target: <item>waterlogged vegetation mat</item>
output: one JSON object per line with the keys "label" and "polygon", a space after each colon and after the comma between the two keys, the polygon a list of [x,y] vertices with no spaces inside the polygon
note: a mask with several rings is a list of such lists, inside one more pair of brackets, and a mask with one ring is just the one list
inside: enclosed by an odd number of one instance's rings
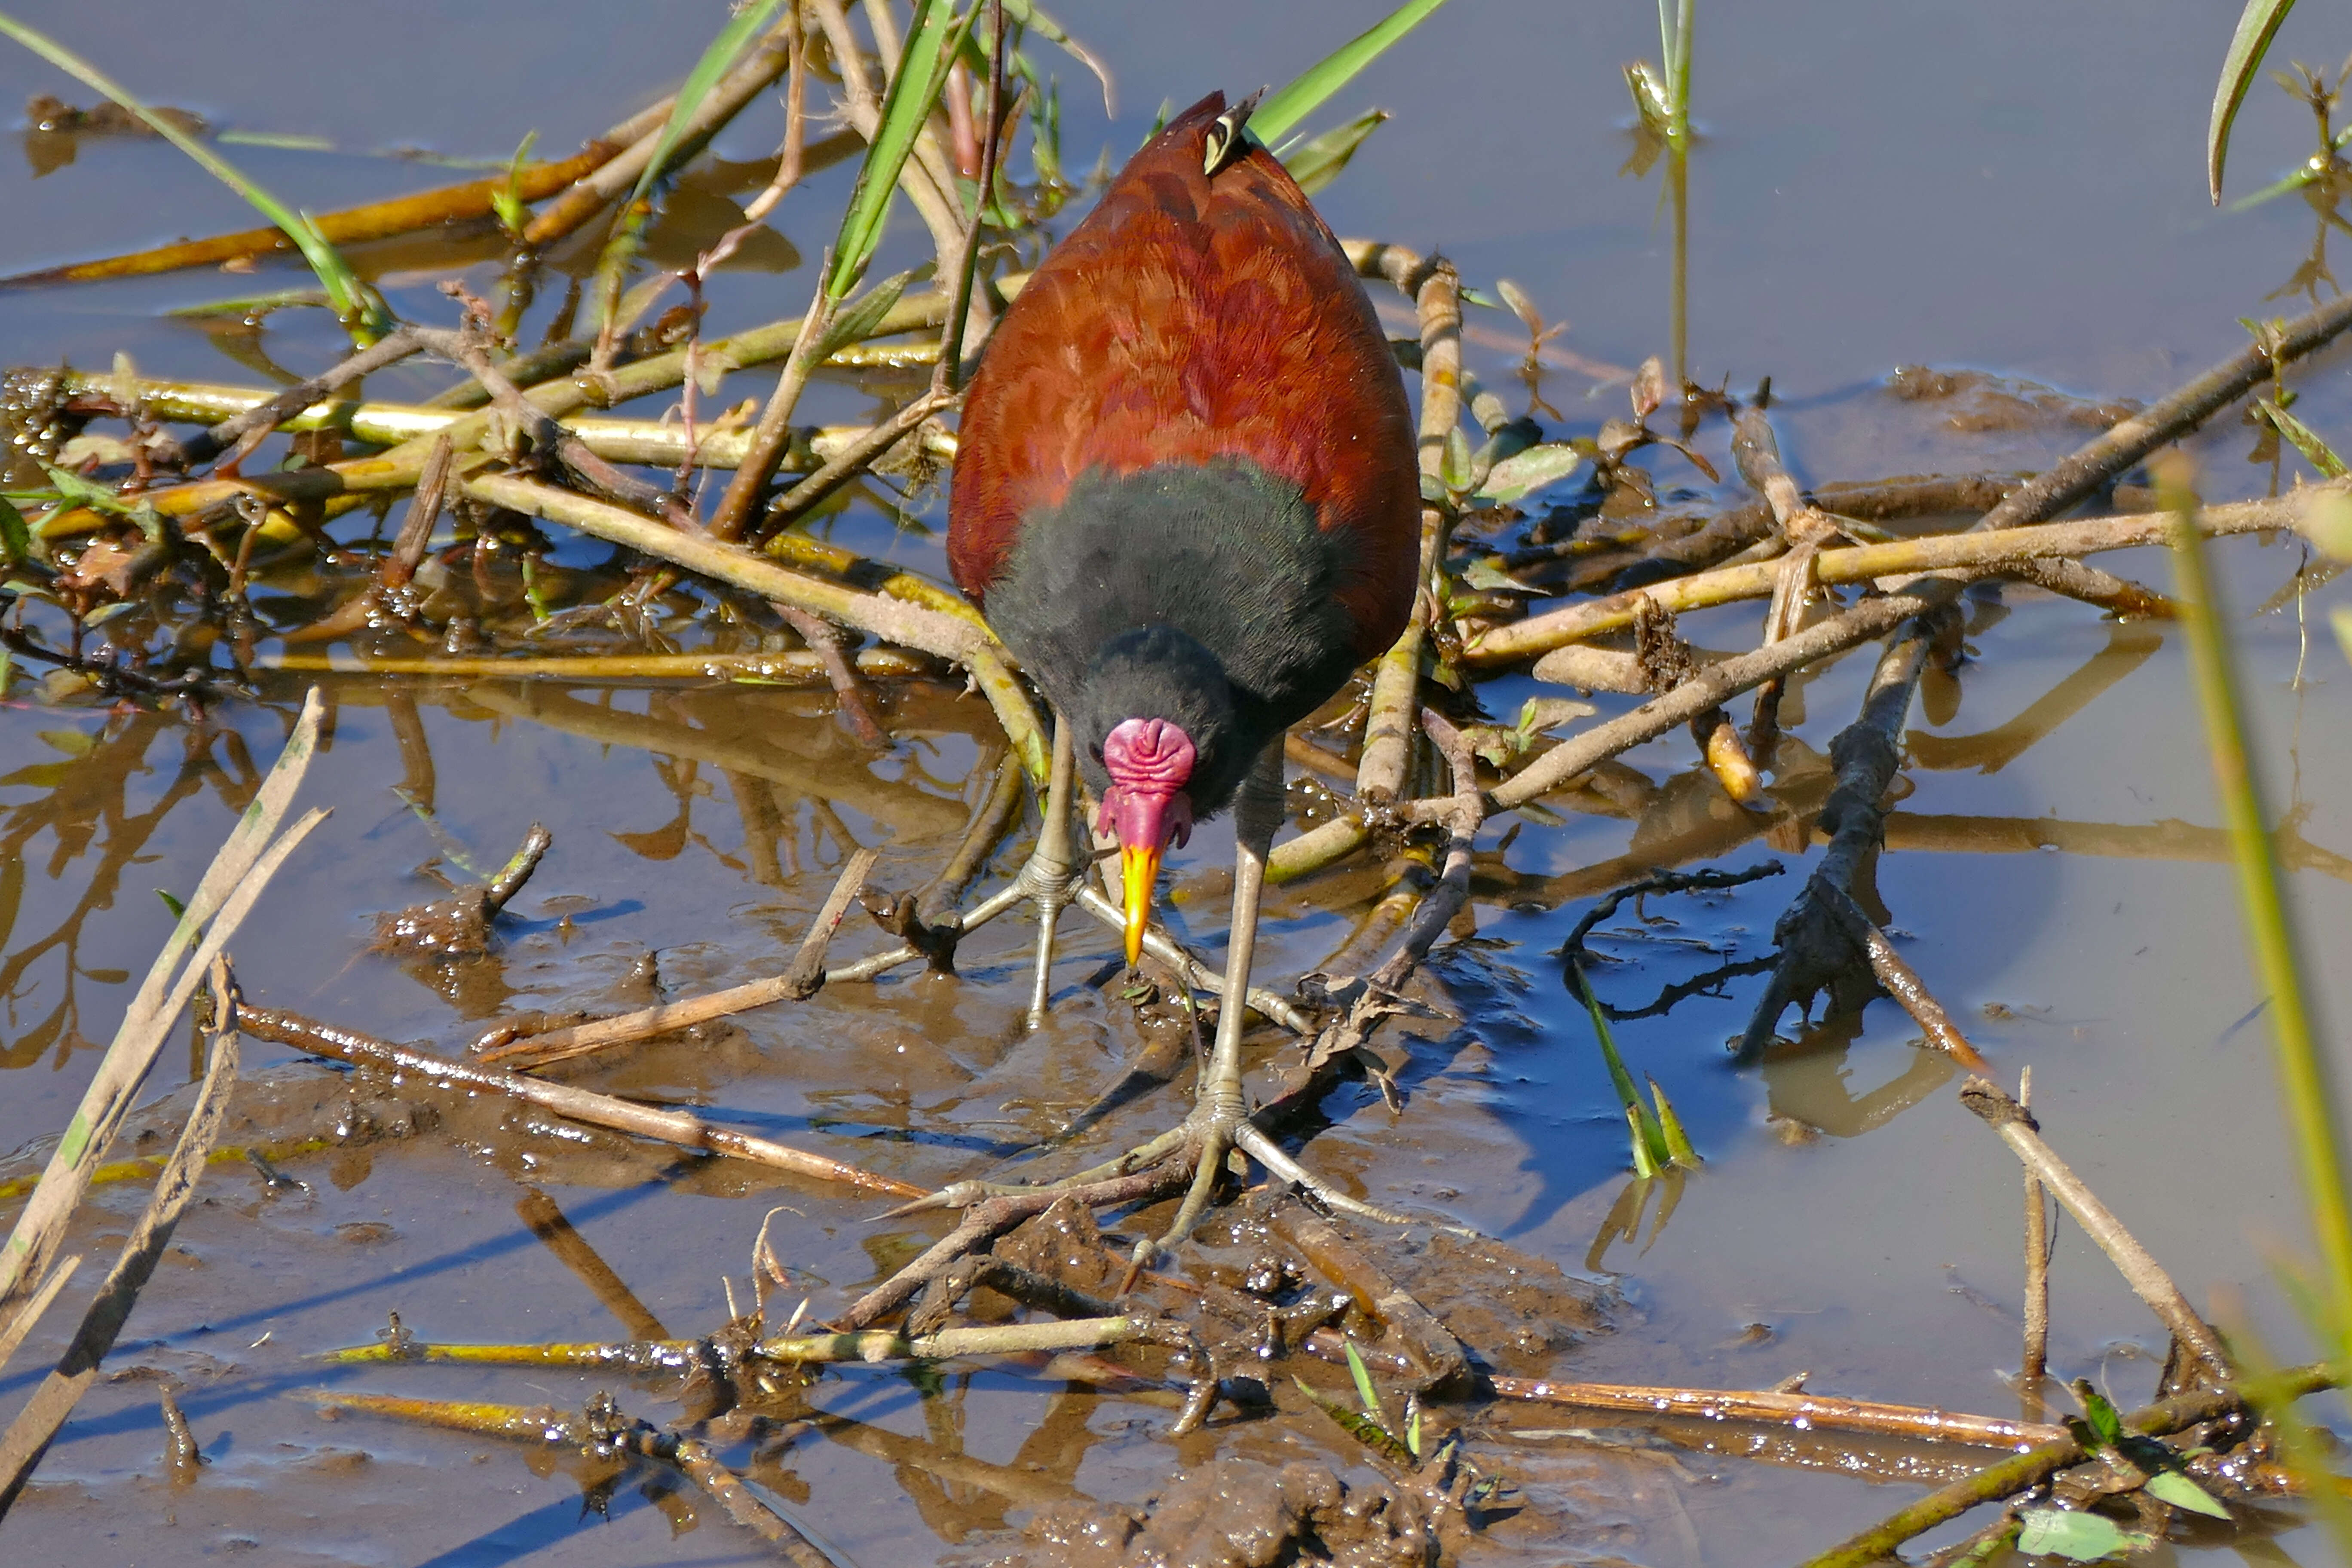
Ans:
{"label": "waterlogged vegetation mat", "polygon": [[[882,0],[337,10],[11,6],[0,90],[27,103],[0,251],[6,455],[0,565],[0,1558],[11,1563],[1786,1563],[2171,1557],[2336,1561],[2352,1246],[2332,1117],[2352,924],[2350,351],[2340,15],[2255,0],[2238,27],[2200,5],[1652,7],[1528,0],[1155,7]],[[1221,1008],[1235,856],[1223,816],[1175,849],[1139,965],[1123,957],[1117,870],[1064,910],[1041,1003],[1031,979],[1053,719],[1020,665],[950,585],[943,538],[967,377],[1007,309],[1132,153],[1186,104],[1271,84],[1247,124],[1343,239],[1412,395],[1423,563],[1406,634],[1290,736],[1243,1046],[1247,1117],[1223,1159],[1180,1136]]]}

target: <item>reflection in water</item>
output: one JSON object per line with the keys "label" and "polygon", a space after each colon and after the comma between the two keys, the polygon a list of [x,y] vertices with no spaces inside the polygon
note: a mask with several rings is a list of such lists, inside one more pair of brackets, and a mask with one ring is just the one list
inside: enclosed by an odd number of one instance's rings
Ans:
{"label": "reflection in water", "polygon": [[1911,1048],[1909,1064],[1893,1080],[1856,1096],[1849,1082],[1848,1053],[1862,1031],[1863,1015],[1854,1013],[1829,1017],[1794,1041],[1778,1041],[1763,1054],[1761,1072],[1769,1095],[1768,1118],[1806,1131],[1843,1139],[1859,1138],[1921,1102],[1954,1079],[1959,1064],[1944,1052],[1923,1046]]}
{"label": "reflection in water", "polygon": [[2108,646],[2010,720],[1991,730],[1971,736],[1947,736],[1914,729],[1906,739],[1909,759],[1920,767],[1937,770],[1973,768],[1990,774],[2000,771],[2145,663],[2165,642],[2163,623],[2133,620],[2110,626]]}
{"label": "reflection in water", "polygon": [[[258,777],[240,736],[210,725],[186,726],[172,716],[133,710],[111,716],[95,732],[61,727],[40,735],[56,759],[30,762],[0,777],[0,789],[33,789],[31,799],[0,808],[0,1005],[5,1005],[6,1037],[0,1041],[0,1069],[29,1066],[56,1046],[58,1066],[73,1052],[93,1043],[81,1033],[80,981],[119,986],[129,977],[112,952],[97,960],[83,953],[84,932],[92,915],[114,908],[131,868],[150,857],[151,841],[177,807],[209,784],[226,809],[239,813],[258,789]],[[46,933],[20,931],[34,847],[45,834],[54,844],[42,867],[49,881],[79,884],[70,907]],[[180,749],[167,784],[144,810],[131,810],[134,786],[159,769],[150,753],[161,744]],[[37,1016],[26,1010],[47,1005],[50,1010]]]}

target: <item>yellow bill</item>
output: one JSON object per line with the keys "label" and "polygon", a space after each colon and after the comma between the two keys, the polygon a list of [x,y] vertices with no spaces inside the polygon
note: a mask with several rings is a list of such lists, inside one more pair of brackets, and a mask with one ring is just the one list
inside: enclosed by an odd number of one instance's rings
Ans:
{"label": "yellow bill", "polygon": [[1125,919],[1124,931],[1126,960],[1131,968],[1139,963],[1161,858],[1161,850],[1129,845],[1121,849]]}

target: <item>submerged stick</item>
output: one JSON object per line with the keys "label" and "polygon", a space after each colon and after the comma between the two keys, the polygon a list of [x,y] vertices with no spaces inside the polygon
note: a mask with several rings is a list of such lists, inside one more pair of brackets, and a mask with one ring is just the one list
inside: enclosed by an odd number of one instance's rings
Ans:
{"label": "submerged stick", "polygon": [[585,1123],[742,1160],[812,1179],[906,1197],[924,1195],[925,1189],[854,1165],[726,1128],[689,1112],[663,1110],[582,1089],[481,1067],[406,1047],[279,1009],[246,1008],[240,1016],[251,1034],[308,1053],[386,1072],[414,1075],[430,1083],[506,1098]]}
{"label": "submerged stick", "polygon": [[2038,1125],[2028,1111],[1989,1079],[1971,1077],[1960,1089],[1961,1104],[1994,1129],[2116,1266],[2127,1283],[2185,1348],[2203,1362],[2215,1379],[2233,1376],[2234,1366],[2214,1331],[2199,1316],[2161,1266],[2040,1136]]}
{"label": "submerged stick", "polygon": [[2064,1426],[1871,1401],[1852,1400],[1806,1392],[1712,1390],[1664,1386],[1609,1384],[1493,1376],[1486,1380],[1498,1397],[1581,1408],[1797,1426],[1803,1428],[2020,1449],[2068,1438]]}
{"label": "submerged stick", "polygon": [[[310,216],[310,222],[325,240],[339,246],[385,238],[425,228],[492,216],[499,199],[509,191],[525,203],[539,201],[593,172],[639,136],[657,132],[669,112],[672,100],[663,100],[623,121],[567,160],[529,163],[516,171],[351,208]],[[273,226],[158,247],[145,251],[0,278],[0,288],[18,288],[152,275],[235,261],[295,248],[289,237]]]}
{"label": "submerged stick", "polygon": [[[2030,1165],[2023,1173],[2024,1227],[2024,1289],[2022,1305],[2023,1335],[2020,1378],[2033,1408],[2041,1406],[2041,1385],[2047,1375],[2047,1354],[2050,1322],[2049,1268],[2051,1258],[2050,1218],[2043,1185]],[[2030,1114],[2032,1067],[2021,1069],[2020,1110]]]}
{"label": "submerged stick", "polygon": [[1960,1031],[1913,967],[1896,951],[1882,931],[1865,921],[1864,943],[1871,967],[1882,986],[1907,1011],[1922,1029],[1929,1044],[1975,1071],[1989,1071],[1990,1067]]}

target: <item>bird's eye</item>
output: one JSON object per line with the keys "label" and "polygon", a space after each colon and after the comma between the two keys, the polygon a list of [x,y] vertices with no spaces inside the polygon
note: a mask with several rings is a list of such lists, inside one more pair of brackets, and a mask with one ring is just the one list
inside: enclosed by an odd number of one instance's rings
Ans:
{"label": "bird's eye", "polygon": [[1089,746],[1090,752],[1095,761],[1101,763],[1104,759],[1103,748],[1097,744]]}

